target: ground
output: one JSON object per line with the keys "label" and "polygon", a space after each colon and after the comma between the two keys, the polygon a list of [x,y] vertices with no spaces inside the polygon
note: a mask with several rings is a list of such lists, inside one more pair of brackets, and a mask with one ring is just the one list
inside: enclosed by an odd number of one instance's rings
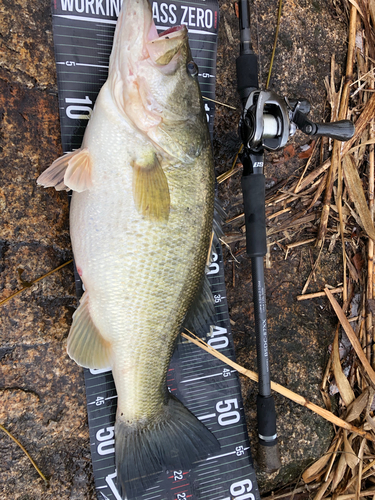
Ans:
{"label": "ground", "polygon": [[[22,442],[50,482],[48,490],[21,450],[4,434],[0,432],[0,499],[7,499],[67,499],[95,499],[91,468],[83,373],[65,354],[65,344],[76,302],[72,266],[68,266],[34,285],[2,306],[0,317],[0,422]],[[57,93],[49,0],[0,0],[0,84],[1,156],[0,209],[2,221],[0,239],[1,298],[5,298],[26,284],[72,258],[68,228],[68,206],[66,194],[38,188],[35,183],[38,176],[61,153]],[[292,250],[286,260],[283,247],[275,243],[270,246],[270,266],[266,271],[266,282],[272,379],[322,406],[319,387],[333,333],[334,316],[325,298],[296,302],[317,256],[317,249],[311,244]],[[307,98],[311,102],[313,119],[319,121],[327,116],[324,78],[330,74],[330,61],[333,53],[341,68],[344,62],[347,34],[343,14],[339,16],[333,2],[324,0],[284,0],[279,39],[270,87],[283,96]],[[261,490],[265,492],[298,478],[305,466],[325,452],[331,438],[331,426],[307,410],[276,394],[282,470],[272,476],[259,471],[258,478]],[[236,94],[235,60],[239,49],[238,28],[231,1],[220,1],[220,26],[217,71],[217,100],[236,106],[235,111],[218,105],[216,113],[214,141],[215,162],[218,175],[228,170],[238,147],[237,131],[241,105]],[[256,364],[250,264],[243,250],[244,242],[235,226],[225,225],[226,236],[232,236],[231,248],[224,247],[227,293],[238,362],[248,368],[256,370]],[[277,10],[276,1],[255,0],[251,5],[251,22],[254,47],[260,56],[260,82],[264,85],[271,55]],[[336,286],[341,279],[339,254],[325,249],[317,273],[317,282],[312,281],[308,291],[321,290],[325,283]],[[284,155],[280,152],[267,155],[266,176],[270,186],[300,170],[307,160],[300,159],[277,163]],[[240,171],[219,186],[219,197],[229,218],[241,211]],[[253,453],[257,451],[255,401],[258,387],[247,379],[242,379],[242,389]],[[309,141],[304,135],[298,133],[294,140],[295,148]],[[278,219],[267,221],[269,232],[277,227]],[[308,229],[312,237],[316,235],[316,227],[312,223]]]}

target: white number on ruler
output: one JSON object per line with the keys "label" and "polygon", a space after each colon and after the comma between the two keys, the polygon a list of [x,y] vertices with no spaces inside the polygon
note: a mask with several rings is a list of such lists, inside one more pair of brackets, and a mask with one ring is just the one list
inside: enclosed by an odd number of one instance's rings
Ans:
{"label": "white number on ruler", "polygon": [[252,480],[247,479],[240,481],[236,482],[231,485],[230,488],[231,497],[227,497],[221,500],[255,500],[255,496],[251,493],[252,487]]}
{"label": "white number on ruler", "polygon": [[223,377],[230,377],[232,374],[230,369],[224,368],[223,371]]}
{"label": "white number on ruler", "polygon": [[114,445],[115,442],[114,437],[114,426],[108,426],[110,427],[100,429],[96,434],[96,439],[100,442],[97,447],[97,451],[100,456],[111,454],[115,452]]}
{"label": "white number on ruler", "polygon": [[210,271],[206,274],[208,275],[217,274],[219,271],[219,265],[216,261],[218,260],[218,256],[214,251],[212,254],[212,261],[209,267]]}
{"label": "white number on ruler", "polygon": [[205,106],[206,116],[207,122],[209,122],[210,118],[209,114],[210,110],[210,109],[207,103],[205,103],[204,108]]}
{"label": "white number on ruler", "polygon": [[236,449],[236,455],[239,456],[243,455],[245,452],[244,448],[241,444],[241,446],[237,446]]}
{"label": "white number on ruler", "polygon": [[75,98],[66,98],[65,100],[67,104],[71,104],[66,108],[66,114],[68,118],[75,119],[89,119],[92,112],[92,108],[87,104],[93,104],[89,96],[85,96],[85,99]]}
{"label": "white number on ruler", "polygon": [[228,346],[229,342],[227,335],[227,329],[222,327],[216,326],[214,326],[210,328],[210,334],[209,334],[211,338],[208,340],[208,344],[212,347],[217,350],[226,348]]}
{"label": "white number on ruler", "polygon": [[183,479],[183,471],[181,470],[177,470],[179,471],[174,471],[174,481],[180,480]]}
{"label": "white number on ruler", "polygon": [[106,482],[114,495],[116,500],[122,500],[122,497],[120,496],[116,487],[113,480],[117,475],[117,472],[115,472],[111,474],[110,473],[107,477],[106,475]]}
{"label": "white number on ruler", "polygon": [[186,493],[184,492],[182,493],[177,494],[177,495],[176,499],[179,500],[184,500],[188,497],[186,497]]}
{"label": "white number on ruler", "polygon": [[247,479],[240,481],[236,482],[231,485],[230,490],[231,495],[233,495],[234,499],[235,500],[255,500],[255,496],[251,493],[252,487],[252,481],[248,479]]}
{"label": "white number on ruler", "polygon": [[236,423],[240,420],[240,413],[235,409],[238,409],[238,402],[236,398],[228,399],[223,401],[219,401],[216,405],[216,411],[221,414],[218,417],[218,422],[221,426],[225,426],[230,425]]}

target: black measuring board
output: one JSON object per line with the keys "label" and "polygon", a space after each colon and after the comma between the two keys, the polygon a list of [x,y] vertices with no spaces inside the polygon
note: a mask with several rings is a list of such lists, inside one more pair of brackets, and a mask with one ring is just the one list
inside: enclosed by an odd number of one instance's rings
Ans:
{"label": "black measuring board", "polygon": [[[190,471],[170,471],[162,475],[156,484],[139,498],[143,500],[260,500],[250,450],[237,372],[202,350],[187,341],[180,343],[170,363],[167,383],[170,390],[215,434],[221,445],[220,453],[197,465]],[[117,18],[121,4],[120,0],[52,0],[53,28],[58,83],[60,116],[63,152],[68,152],[79,148],[98,93],[107,78],[109,57]],[[85,377],[92,460],[98,500],[121,500],[115,486],[116,480],[114,457],[114,427],[117,399],[115,387],[111,372],[99,370],[85,370]],[[215,98],[216,52],[219,15],[217,0],[198,0],[185,2],[151,2],[154,20],[159,33],[173,25],[187,24],[192,55],[199,68],[199,81],[203,97]],[[234,351],[227,306],[221,246],[217,246],[215,258],[210,267],[209,277],[218,320],[207,339],[212,346],[234,360]],[[214,104],[205,100],[205,108],[212,138],[213,130]],[[83,294],[82,283],[75,272],[78,297]]]}
{"label": "black measuring board", "polygon": [[[100,89],[107,79],[109,60],[117,18],[121,4],[120,0],[52,0],[53,32],[57,73],[59,106],[63,152],[69,152],[80,147],[86,126]],[[173,25],[187,24],[189,31],[189,41],[193,57],[199,68],[198,78],[202,94],[211,99],[215,98],[216,52],[219,15],[217,0],[197,0],[188,2],[151,2],[154,20],[159,33]],[[213,131],[214,103],[205,100],[205,109],[212,138]]]}

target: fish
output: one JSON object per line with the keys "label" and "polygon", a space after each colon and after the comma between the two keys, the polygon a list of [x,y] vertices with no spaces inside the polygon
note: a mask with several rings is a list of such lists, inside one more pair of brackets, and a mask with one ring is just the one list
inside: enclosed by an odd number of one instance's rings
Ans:
{"label": "fish", "polygon": [[169,363],[182,328],[214,324],[212,297],[205,272],[214,222],[215,200],[215,173],[209,130],[198,81],[198,70],[190,51],[186,25],[173,27],[158,35],[148,0],[124,0],[115,31],[107,80],[99,92],[80,148],[57,159],[37,179],[39,185],[72,192],[70,211],[70,234],[75,263],[85,289],[74,315],[67,341],[67,353],[78,365],[88,368],[111,369],[118,396],[115,429],[115,457],[118,489],[123,498],[135,498],[152,485],[163,470],[190,469],[194,463],[218,452],[220,445],[215,437],[167,388],[166,379]]}

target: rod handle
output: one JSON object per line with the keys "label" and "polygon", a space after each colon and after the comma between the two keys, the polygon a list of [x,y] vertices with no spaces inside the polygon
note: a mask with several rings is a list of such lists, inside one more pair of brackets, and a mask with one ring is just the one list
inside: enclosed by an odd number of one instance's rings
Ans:
{"label": "rod handle", "polygon": [[266,230],[265,213],[265,178],[264,174],[250,174],[242,177],[242,184],[246,232],[246,242],[247,252],[250,257],[261,257],[267,254]]}
{"label": "rod handle", "polygon": [[237,88],[237,90],[241,99],[242,105],[244,107],[249,96],[251,92],[258,88],[258,62],[256,54],[243,53],[236,60]]}
{"label": "rod handle", "polygon": [[272,395],[268,396],[257,395],[257,408],[258,430],[259,443],[257,460],[260,468],[268,472],[273,472],[277,470],[281,467],[280,453],[277,439],[276,422],[276,415],[274,399]]}

